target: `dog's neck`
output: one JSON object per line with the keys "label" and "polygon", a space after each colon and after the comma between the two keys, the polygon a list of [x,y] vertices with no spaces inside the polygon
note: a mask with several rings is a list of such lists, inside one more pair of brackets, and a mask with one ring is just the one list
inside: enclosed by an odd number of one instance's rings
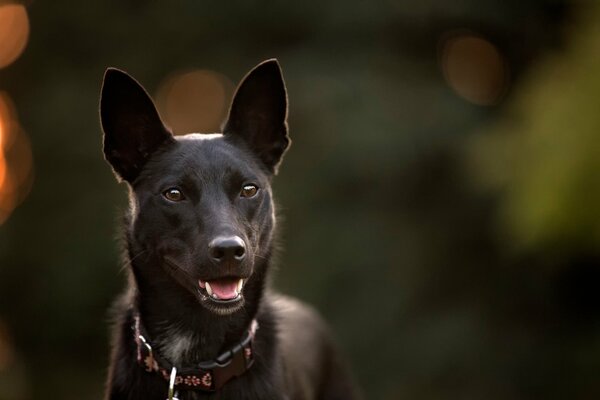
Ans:
{"label": "dog's neck", "polygon": [[243,308],[230,315],[217,315],[202,306],[195,297],[166,274],[153,274],[152,279],[147,279],[141,271],[157,271],[156,262],[149,258],[137,258],[131,262],[134,277],[130,284],[134,286],[132,302],[132,306],[138,314],[148,333],[151,344],[161,355],[175,365],[185,365],[213,359],[224,351],[238,343],[247,331],[252,321],[256,316],[264,288],[260,285],[261,279],[249,279],[244,290],[248,294]]}

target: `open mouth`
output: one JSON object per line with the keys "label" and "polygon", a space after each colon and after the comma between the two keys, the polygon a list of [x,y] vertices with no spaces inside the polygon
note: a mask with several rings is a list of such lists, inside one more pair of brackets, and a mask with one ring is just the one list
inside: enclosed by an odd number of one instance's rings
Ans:
{"label": "open mouth", "polygon": [[220,304],[233,304],[243,299],[242,291],[245,281],[243,278],[222,278],[209,281],[200,280],[198,281],[200,294],[201,294],[204,300],[210,300],[213,302]]}

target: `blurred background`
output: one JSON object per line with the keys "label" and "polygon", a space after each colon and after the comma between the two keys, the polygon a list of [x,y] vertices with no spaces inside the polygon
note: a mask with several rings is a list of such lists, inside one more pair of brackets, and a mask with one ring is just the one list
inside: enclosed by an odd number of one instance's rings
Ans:
{"label": "blurred background", "polygon": [[278,288],[314,304],[329,320],[367,399],[598,399],[600,391],[600,3],[562,0],[361,1],[331,0],[316,3],[248,0],[215,1],[67,0],[12,2],[0,1],[0,400],[101,399],[108,357],[108,308],[124,283],[117,236],[119,216],[126,206],[126,187],[117,184],[102,156],[97,100],[105,67],[124,68],[139,80],[155,98],[164,120],[176,133],[218,131],[237,81],[254,65],[270,56],[279,58],[289,89],[292,147],[275,182],[284,248],[274,282]]}

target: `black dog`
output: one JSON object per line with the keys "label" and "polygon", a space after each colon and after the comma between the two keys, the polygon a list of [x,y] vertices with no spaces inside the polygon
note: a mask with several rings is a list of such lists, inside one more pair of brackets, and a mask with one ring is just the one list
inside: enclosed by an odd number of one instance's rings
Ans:
{"label": "black dog", "polygon": [[175,138],[163,124],[152,101],[143,88],[126,73],[111,68],[105,73],[101,97],[101,119],[104,132],[104,154],[116,174],[129,187],[130,207],[126,222],[127,264],[131,272],[127,291],[119,303],[106,399],[164,399],[174,397],[181,399],[355,399],[352,388],[324,324],[311,309],[297,301],[269,293],[266,278],[272,256],[275,215],[270,183],[290,142],[287,133],[287,94],[277,60],[267,60],[251,71],[237,88],[222,134],[191,134]]}

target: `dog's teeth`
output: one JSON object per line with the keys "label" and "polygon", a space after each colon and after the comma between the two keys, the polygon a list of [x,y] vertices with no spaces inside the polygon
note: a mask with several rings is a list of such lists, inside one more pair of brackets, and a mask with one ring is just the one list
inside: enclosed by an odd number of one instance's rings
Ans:
{"label": "dog's teeth", "polygon": [[[206,290],[209,295],[209,296],[214,294],[213,293],[213,292],[211,287],[209,283],[210,282],[206,282],[205,287]],[[215,296],[217,295],[212,296],[215,297]]]}
{"label": "dog's teeth", "polygon": [[216,295],[218,294],[212,294],[212,296],[213,298],[218,300],[220,298]]}
{"label": "dog's teeth", "polygon": [[243,287],[244,281],[244,279],[239,279],[237,287],[237,292],[238,294],[241,293]]}

